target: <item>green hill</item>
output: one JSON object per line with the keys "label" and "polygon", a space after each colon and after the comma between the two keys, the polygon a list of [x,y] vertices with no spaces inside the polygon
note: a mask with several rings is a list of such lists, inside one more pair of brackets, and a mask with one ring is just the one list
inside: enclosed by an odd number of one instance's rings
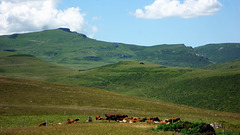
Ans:
{"label": "green hill", "polygon": [[214,64],[210,65],[206,67],[204,67],[204,69],[215,70],[239,70],[240,68],[240,60],[233,60],[235,61],[230,61]]}
{"label": "green hill", "polygon": [[240,70],[222,71],[207,70],[183,68],[174,68],[166,67],[149,63],[141,64],[138,62],[132,62],[128,61],[115,64],[108,65],[87,71],[81,72],[75,75],[65,76],[57,78],[55,81],[62,82],[73,85],[78,85],[96,87],[123,94],[128,95],[132,95],[142,97],[158,99],[164,101],[187,105],[197,107],[223,111],[235,112],[239,113],[240,107],[240,100],[239,98],[240,94],[239,90],[240,90]]}
{"label": "green hill", "polygon": [[70,32],[70,30],[65,28],[61,28],[54,30],[48,30],[40,32],[31,33],[23,34],[17,34],[6,36],[0,36],[0,50],[12,51],[24,54],[30,54],[35,56],[47,62],[61,65],[67,67],[84,70],[87,69],[102,66],[108,64],[114,63],[125,60],[148,61],[156,64],[160,64],[164,65],[182,67],[203,67],[211,63],[205,58],[201,56],[190,47],[186,47],[185,45],[160,45],[148,47],[118,43],[114,43],[99,41],[86,37],[85,35],[74,32]]}
{"label": "green hill", "polygon": [[208,58],[212,61],[216,63],[224,62],[229,61],[236,60],[240,59],[240,43],[224,43],[222,44],[210,44],[194,48],[196,51],[202,54]]}
{"label": "green hill", "polygon": [[73,69],[57,66],[57,65],[45,62],[39,59],[34,56],[30,55],[20,54],[13,52],[0,51],[0,76],[11,77],[17,77],[33,79],[44,80],[48,80],[49,78],[53,78],[58,75],[69,74],[76,72],[78,72],[75,70],[71,70]]}

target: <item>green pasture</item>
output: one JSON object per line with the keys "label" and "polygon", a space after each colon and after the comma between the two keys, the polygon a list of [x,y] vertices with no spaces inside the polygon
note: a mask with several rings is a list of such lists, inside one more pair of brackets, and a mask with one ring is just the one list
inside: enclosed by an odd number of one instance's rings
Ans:
{"label": "green pasture", "polygon": [[232,113],[208,110],[190,107],[183,105],[178,105],[157,100],[130,96],[126,96],[100,89],[88,87],[72,86],[58,84],[40,81],[33,81],[22,79],[0,78],[0,122],[3,126],[4,131],[9,132],[18,130],[11,130],[11,128],[18,128],[22,126],[27,127],[35,127],[40,123],[47,121],[49,124],[62,123],[69,118],[71,119],[80,118],[80,123],[84,121],[90,115],[93,119],[95,115],[100,115],[104,118],[104,114],[126,114],[133,117],[146,117],[157,116],[161,119],[166,119],[180,117],[182,120],[204,122],[208,123],[217,122],[224,122],[226,130],[237,131],[240,127],[239,123],[240,117],[239,113]]}

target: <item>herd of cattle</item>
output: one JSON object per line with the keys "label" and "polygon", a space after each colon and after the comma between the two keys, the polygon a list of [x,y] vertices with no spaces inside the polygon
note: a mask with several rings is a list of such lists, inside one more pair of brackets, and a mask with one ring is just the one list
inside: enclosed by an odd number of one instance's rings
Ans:
{"label": "herd of cattle", "polygon": [[[165,124],[172,123],[176,122],[180,120],[180,118],[173,118],[164,120],[160,120],[158,117],[142,118],[132,117],[128,117],[128,115],[120,114],[105,114],[105,117],[107,118],[103,118],[99,115],[98,115],[94,118],[98,121],[102,121],[106,120],[110,122],[112,120],[116,121],[120,123],[131,123],[142,122],[146,122],[147,120],[147,123],[160,123]],[[68,119],[66,122],[66,124],[77,123],[78,120],[79,122],[79,119],[76,119],[72,120]],[[89,117],[84,121],[87,122],[92,122],[92,118],[90,117]],[[46,126],[47,124],[46,122],[44,123],[39,124],[39,128],[41,126]],[[61,124],[60,122],[59,124]]]}
{"label": "herd of cattle", "polygon": [[113,114],[105,114],[106,118],[103,118],[98,115],[95,117],[97,121],[98,120],[114,120],[120,123],[125,123],[129,122],[130,123],[143,122],[147,121],[147,123],[161,123],[165,124],[169,123],[173,123],[180,120],[180,118],[174,118],[165,120],[161,120],[157,117],[151,117],[147,119],[148,118],[142,118],[132,117],[128,117],[128,115],[116,114],[117,115]]}

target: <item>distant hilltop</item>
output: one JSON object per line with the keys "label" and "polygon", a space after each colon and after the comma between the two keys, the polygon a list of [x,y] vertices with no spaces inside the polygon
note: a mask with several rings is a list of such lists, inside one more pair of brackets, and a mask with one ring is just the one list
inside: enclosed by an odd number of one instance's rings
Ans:
{"label": "distant hilltop", "polygon": [[87,37],[86,35],[73,32],[68,28],[58,28],[60,29],[47,30],[39,32],[28,33],[22,34],[16,34],[4,36],[0,36],[0,50],[11,50],[20,53],[33,55],[47,62],[48,62],[76,69],[84,70],[101,66],[114,63],[121,61],[144,61],[162,65],[166,66],[179,67],[188,67],[195,68],[204,67],[214,63],[240,59],[240,43],[234,43],[210,44],[194,48],[185,46],[184,44],[180,44],[168,45],[168,44],[152,46],[142,46],[129,44],[108,42],[104,41],[100,41],[93,39]]}

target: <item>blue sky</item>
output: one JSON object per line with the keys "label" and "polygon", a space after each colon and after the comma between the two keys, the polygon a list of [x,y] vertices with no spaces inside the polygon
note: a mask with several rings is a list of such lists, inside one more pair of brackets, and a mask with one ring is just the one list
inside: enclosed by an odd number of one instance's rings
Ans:
{"label": "blue sky", "polygon": [[[21,1],[23,0],[0,0],[0,33],[1,35],[21,32],[28,32],[37,31],[45,29],[53,29],[57,27],[69,27],[73,30],[87,35],[95,39],[104,41],[115,42],[148,46],[163,44],[183,44],[194,47],[204,45],[210,43],[217,43],[236,42],[240,43],[240,0],[91,0],[41,0],[42,3],[37,0],[25,0],[26,4]],[[17,10],[21,10],[22,13],[15,16]],[[46,8],[35,7],[37,10],[36,12],[33,7],[37,5]],[[38,17],[31,17],[36,13],[41,19],[40,21]],[[10,9],[14,9],[14,7],[19,7],[14,10],[8,10]],[[30,6],[28,11],[27,9],[26,5]],[[27,15],[30,11],[33,14]],[[34,1],[39,3],[32,4]],[[2,9],[4,5],[6,9]],[[9,22],[9,18],[11,18],[11,22]],[[22,11],[20,7],[24,9]]]}

